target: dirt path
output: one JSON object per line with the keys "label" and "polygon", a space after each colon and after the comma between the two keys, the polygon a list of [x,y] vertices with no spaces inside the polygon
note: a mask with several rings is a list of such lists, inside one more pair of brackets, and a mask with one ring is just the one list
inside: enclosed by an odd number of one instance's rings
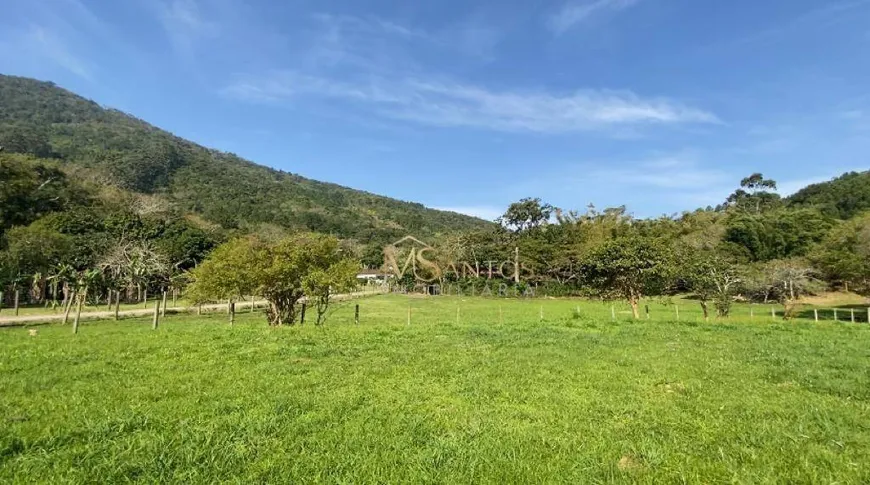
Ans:
{"label": "dirt path", "polygon": [[[47,314],[16,316],[0,316],[0,327],[50,323],[63,321],[63,313],[45,313]],[[80,321],[89,320],[105,320],[114,318],[114,311],[90,311],[92,312],[81,312]],[[154,308],[118,311],[119,318],[150,316],[154,314]],[[381,292],[364,291],[333,296],[334,301],[343,301],[356,298],[381,294]],[[166,314],[196,313],[199,309],[195,307],[172,307],[166,308]],[[226,303],[214,304],[202,305],[202,313],[228,310]],[[236,302],[236,314],[242,314],[250,311],[251,302]],[[254,300],[255,309],[265,308],[268,303],[264,300]],[[71,322],[74,317],[74,312],[70,312],[69,321]]]}

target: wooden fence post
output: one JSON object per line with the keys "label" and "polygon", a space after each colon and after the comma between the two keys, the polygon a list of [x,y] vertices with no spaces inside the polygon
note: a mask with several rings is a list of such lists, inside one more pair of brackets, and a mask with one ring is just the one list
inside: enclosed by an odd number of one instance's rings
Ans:
{"label": "wooden fence post", "polygon": [[305,322],[306,311],[307,303],[302,302],[300,325],[304,324]]}
{"label": "wooden fence post", "polygon": [[616,321],[616,316],[615,307],[612,303],[611,308],[611,313],[612,321]]}
{"label": "wooden fence post", "polygon": [[17,316],[19,315],[19,299],[20,291],[17,287],[14,292],[14,315]]}
{"label": "wooden fence post", "polygon": [[68,296],[68,301],[65,307],[64,312],[63,323],[64,325],[68,323],[69,314],[74,303],[74,299],[77,293],[72,290]]}
{"label": "wooden fence post", "polygon": [[198,303],[197,306],[197,315],[200,316],[202,315],[202,303]]}
{"label": "wooden fence post", "polygon": [[750,302],[750,320],[753,321],[754,319],[754,308]]}
{"label": "wooden fence post", "polygon": [[256,299],[253,295],[251,298],[250,313],[255,313]]}
{"label": "wooden fence post", "polygon": [[[459,324],[460,322],[460,308],[461,307],[457,306],[456,313],[456,323]],[[870,313],[870,309],[868,309],[868,313]]]}
{"label": "wooden fence post", "polygon": [[867,308],[867,320],[869,324],[870,322],[870,308]]}
{"label": "wooden fence post", "polygon": [[80,317],[82,309],[83,301],[86,296],[87,290],[86,288],[84,292],[80,297],[77,304],[77,312],[74,318],[73,327],[73,333],[77,335],[79,325]]}
{"label": "wooden fence post", "polygon": [[819,321],[819,318],[818,309],[814,309],[814,321],[817,322]]}
{"label": "wooden fence post", "polygon": [[646,318],[648,321],[651,317],[650,316],[650,309],[648,303],[645,307]]}
{"label": "wooden fence post", "polygon": [[231,312],[231,307],[232,301],[233,300],[229,299],[226,308],[227,314],[228,316]]}
{"label": "wooden fence post", "polygon": [[230,300],[229,307],[229,311],[230,317],[229,319],[231,327],[234,323],[235,315],[235,303],[231,301]]}
{"label": "wooden fence post", "polygon": [[0,292],[0,310],[1,312],[4,304],[4,293],[1,289]]}
{"label": "wooden fence post", "polygon": [[411,325],[411,319],[412,311],[410,301],[408,305],[407,320],[407,325]]}
{"label": "wooden fence post", "polygon": [[771,315],[772,319],[776,320],[776,314],[775,307],[771,307]]}
{"label": "wooden fence post", "polygon": [[112,295],[113,293],[111,289],[107,289],[107,312],[110,312],[112,309]]}
{"label": "wooden fence post", "polygon": [[142,307],[147,309],[148,299],[148,294],[147,287],[144,291],[144,295],[143,302],[144,306]]}
{"label": "wooden fence post", "polygon": [[834,313],[834,320],[835,322],[839,322],[838,316],[838,312],[836,308],[835,307],[833,311]]}
{"label": "wooden fence post", "polygon": [[851,323],[855,323],[855,313],[854,309],[850,309],[851,319]]}
{"label": "wooden fence post", "polygon": [[355,324],[359,325],[360,306],[361,305],[357,304],[355,306],[355,312],[354,316]]}
{"label": "wooden fence post", "polygon": [[120,296],[120,292],[121,291],[117,290],[115,291],[114,320],[119,320],[119,316]]}
{"label": "wooden fence post", "polygon": [[543,322],[544,320],[543,305],[541,305],[540,308],[540,322]]}
{"label": "wooden fence post", "polygon": [[156,304],[154,308],[153,316],[152,321],[152,327],[153,331],[158,329],[159,321],[159,316],[161,303],[160,300],[156,300]]}
{"label": "wooden fence post", "polygon": [[678,321],[680,320],[679,305],[675,305],[676,316],[676,320]]}
{"label": "wooden fence post", "polygon": [[166,313],[167,292],[164,290],[162,294],[162,296],[161,317],[165,317]]}

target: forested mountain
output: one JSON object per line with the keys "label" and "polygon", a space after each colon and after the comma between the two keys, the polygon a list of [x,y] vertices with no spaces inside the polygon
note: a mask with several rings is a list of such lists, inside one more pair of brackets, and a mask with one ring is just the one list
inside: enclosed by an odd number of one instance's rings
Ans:
{"label": "forested mountain", "polygon": [[[531,283],[552,293],[628,298],[636,309],[639,295],[659,295],[690,290],[697,295],[706,313],[708,300],[723,317],[736,297],[765,301],[775,298],[791,306],[800,295],[835,287],[870,294],[870,172],[850,173],[826,183],[812,185],[785,199],[777,193],[777,182],[758,173],[745,177],[721,205],[658,218],[635,219],[624,207],[565,211],[530,197],[511,205],[498,224],[316,181],[253,164],[234,155],[206,149],[118,111],[109,110],[48,83],[0,75],[0,253],[0,288],[30,288],[32,302],[58,296],[57,284],[117,291],[123,284],[127,299],[137,299],[139,290],[183,287],[190,270],[209,257],[215,246],[255,232],[260,241],[288,240],[290,233],[301,231],[328,233],[341,237],[341,254],[372,268],[384,267],[384,244],[407,233],[423,236],[437,248],[427,255],[447,269],[459,262],[518,265],[522,283],[501,275],[517,286]],[[476,285],[490,285],[488,278],[456,274],[432,274],[430,278]],[[413,270],[401,280],[411,288],[417,283]]]}
{"label": "forested mountain", "polygon": [[0,145],[6,153],[19,153],[57,161],[66,172],[74,171],[84,177],[136,193],[154,194],[183,214],[195,214],[225,229],[252,231],[264,225],[293,230],[314,230],[364,242],[383,241],[408,233],[426,235],[478,228],[487,225],[485,221],[459,214],[429,209],[420,204],[401,201],[310,179],[255,164],[232,154],[211,150],[175,136],[119,111],[106,108],[47,82],[0,75]]}
{"label": "forested mountain", "polygon": [[828,182],[811,185],[799,191],[787,199],[788,204],[798,206],[814,206],[827,215],[847,220],[863,211],[870,210],[870,171],[864,172],[850,172]]}

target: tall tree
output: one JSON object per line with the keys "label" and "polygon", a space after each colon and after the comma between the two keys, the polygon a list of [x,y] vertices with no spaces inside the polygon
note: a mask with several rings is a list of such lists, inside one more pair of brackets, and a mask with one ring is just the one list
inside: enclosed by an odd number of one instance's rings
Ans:
{"label": "tall tree", "polygon": [[829,281],[841,283],[853,291],[870,294],[870,213],[841,224],[832,230],[812,254],[811,259]]}
{"label": "tall tree", "polygon": [[542,203],[540,198],[526,198],[510,205],[505,214],[497,220],[504,226],[522,232],[539,227],[549,221],[555,209],[554,207],[546,203]]}
{"label": "tall tree", "polygon": [[728,317],[735,296],[743,279],[739,267],[722,254],[716,251],[691,250],[681,254],[681,275],[688,289],[694,292],[700,303],[705,319],[709,318],[708,302],[713,301],[719,317]]}
{"label": "tall tree", "polygon": [[194,280],[189,292],[196,300],[215,299],[230,299],[246,294],[260,294],[270,303],[267,318],[270,325],[294,324],[297,318],[298,305],[303,297],[310,296],[325,314],[330,298],[336,291],[349,288],[349,266],[360,267],[358,262],[349,262],[342,252],[337,237],[303,232],[276,242],[268,242],[252,237],[231,241],[219,247],[200,265],[191,272]]}
{"label": "tall tree", "polygon": [[777,189],[777,184],[775,180],[771,179],[765,179],[762,173],[755,173],[741,180],[740,188],[727,198],[727,205],[746,212],[760,213],[764,209],[776,207],[781,204],[781,197],[775,193]]}
{"label": "tall tree", "polygon": [[661,294],[671,282],[675,271],[672,254],[667,246],[661,240],[634,235],[614,239],[594,250],[582,264],[580,270],[586,284],[604,298],[621,298],[626,300],[631,307],[634,318],[639,318],[639,302],[642,297]]}

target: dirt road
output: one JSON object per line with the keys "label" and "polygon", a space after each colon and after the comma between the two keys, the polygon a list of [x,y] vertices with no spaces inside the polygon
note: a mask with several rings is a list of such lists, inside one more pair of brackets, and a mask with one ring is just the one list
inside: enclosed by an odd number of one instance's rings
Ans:
{"label": "dirt road", "polygon": [[[47,314],[16,316],[4,316],[0,313],[0,327],[29,325],[59,322],[63,320],[63,313],[45,313]],[[105,320],[114,318],[114,311],[92,311],[81,313],[80,320]],[[154,307],[146,309],[125,310],[118,313],[119,318],[140,317],[154,315]],[[363,291],[333,296],[334,301],[340,301],[379,294],[382,292]],[[172,307],[166,308],[165,314],[197,313],[198,309],[195,305],[194,307]],[[201,307],[203,313],[219,311],[227,312],[227,303],[220,304],[208,304]],[[251,302],[237,302],[236,307],[236,314],[250,312]],[[255,309],[265,308],[268,303],[264,300],[254,300]],[[69,314],[69,322],[74,318],[74,311]]]}

